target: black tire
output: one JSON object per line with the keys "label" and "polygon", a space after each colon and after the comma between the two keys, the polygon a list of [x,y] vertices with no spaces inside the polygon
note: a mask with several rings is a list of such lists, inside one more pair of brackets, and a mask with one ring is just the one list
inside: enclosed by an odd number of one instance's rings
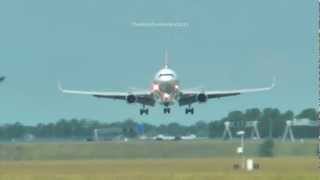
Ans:
{"label": "black tire", "polygon": [[144,115],[144,114],[148,115],[149,114],[149,110],[147,109],[140,109],[140,115]]}
{"label": "black tire", "polygon": [[170,114],[170,108],[164,108],[163,112],[165,113],[163,114]]}

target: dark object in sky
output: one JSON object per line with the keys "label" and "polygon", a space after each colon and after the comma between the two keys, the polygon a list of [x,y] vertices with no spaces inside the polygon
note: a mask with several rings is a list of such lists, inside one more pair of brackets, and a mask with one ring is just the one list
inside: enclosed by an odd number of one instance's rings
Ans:
{"label": "dark object in sky", "polygon": [[0,82],[4,81],[6,78],[7,77],[4,76],[0,77]]}

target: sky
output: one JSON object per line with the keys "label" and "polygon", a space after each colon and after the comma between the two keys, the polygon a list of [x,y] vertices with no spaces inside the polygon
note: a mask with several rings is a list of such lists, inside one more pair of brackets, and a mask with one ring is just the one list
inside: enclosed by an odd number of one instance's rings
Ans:
{"label": "sky", "polygon": [[[271,0],[267,1],[258,0],[231,1],[219,0],[165,0],[161,1],[139,0],[111,0],[107,1],[101,0],[14,0],[10,1],[0,1],[0,75],[4,75],[8,78],[0,86],[0,124],[18,122],[31,124],[55,122],[60,119],[83,118],[111,122],[132,118],[139,122],[146,122],[156,124],[175,122],[183,124],[191,124],[200,120],[207,121],[218,120],[234,110],[243,111],[252,107],[264,108],[269,107],[278,108],[282,111],[291,110],[297,113],[306,108],[316,107],[317,101],[317,5],[316,1]],[[125,102],[105,99],[98,99],[88,96],[61,94],[57,88],[57,81],[61,81],[65,88],[85,90],[109,90],[148,89],[155,73],[163,66],[165,48],[169,54],[169,66],[178,74],[182,89],[200,87],[209,90],[224,90],[263,87],[271,84],[273,76],[277,77],[277,87],[270,92],[255,93],[209,101],[205,104],[194,104],[195,112],[193,116],[184,114],[184,107],[174,106],[170,115],[163,114],[161,105],[150,109],[150,116],[139,116],[140,105],[129,105]],[[136,23],[181,23],[185,26],[137,26]]]}

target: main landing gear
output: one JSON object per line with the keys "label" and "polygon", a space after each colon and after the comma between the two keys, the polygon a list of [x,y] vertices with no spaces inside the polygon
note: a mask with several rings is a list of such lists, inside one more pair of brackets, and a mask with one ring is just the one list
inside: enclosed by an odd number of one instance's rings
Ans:
{"label": "main landing gear", "polygon": [[194,113],[194,107],[193,109],[190,105],[189,107],[185,109],[185,114],[189,114],[189,113],[193,115]]}
{"label": "main landing gear", "polygon": [[[144,107],[140,109],[140,115],[148,115],[149,113],[149,109]],[[189,112],[192,116],[194,113],[194,108],[193,108],[189,106],[189,107],[185,109],[185,114],[189,114]],[[171,113],[171,109],[169,107],[165,107],[163,110],[164,115],[165,114],[169,114]]]}
{"label": "main landing gear", "polygon": [[146,109],[144,105],[142,109],[140,109],[140,115],[144,115],[144,114],[148,115],[149,114],[149,110],[147,107]]}
{"label": "main landing gear", "polygon": [[170,114],[171,110],[171,109],[167,107],[163,109],[163,113],[166,114]]}

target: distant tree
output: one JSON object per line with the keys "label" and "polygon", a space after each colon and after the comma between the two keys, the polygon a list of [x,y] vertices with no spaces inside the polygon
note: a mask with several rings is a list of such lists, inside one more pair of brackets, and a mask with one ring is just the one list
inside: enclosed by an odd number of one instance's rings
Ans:
{"label": "distant tree", "polygon": [[261,115],[261,113],[259,109],[257,108],[253,108],[251,109],[247,109],[245,113],[245,117],[246,121],[254,121],[259,119]]}
{"label": "distant tree", "polygon": [[281,113],[279,109],[275,108],[273,108],[271,112],[270,119],[271,117],[272,125],[274,125],[270,128],[272,128],[272,137],[280,137],[283,133],[282,129],[283,125],[282,127],[281,117]]}
{"label": "distant tree", "polygon": [[283,115],[282,113],[282,118],[280,119],[287,120],[291,120],[294,118],[294,114],[293,111],[287,110],[289,111],[286,111]]}
{"label": "distant tree", "polygon": [[[295,127],[294,129],[296,137],[301,138],[313,138],[318,136],[318,128],[309,127],[305,126],[300,126],[302,127]],[[313,121],[317,120],[317,113],[316,109],[312,108],[309,108],[302,110],[295,118],[299,120],[300,119],[308,119]]]}
{"label": "distant tree", "polygon": [[143,123],[144,130],[144,134],[151,136],[155,136],[156,134],[156,127],[157,126],[146,123]]}
{"label": "distant tree", "polygon": [[170,123],[169,125],[168,123],[167,130],[167,134],[173,136],[180,136],[184,135],[186,131],[185,127],[184,127],[181,125],[177,123]]}
{"label": "distant tree", "polygon": [[261,133],[262,137],[267,137],[271,138],[279,136],[280,131],[279,131],[278,127],[280,127],[281,122],[279,121],[280,117],[281,114],[279,110],[275,108],[276,109],[270,108],[264,108],[263,111],[262,115],[259,120],[260,121],[259,125],[259,129]]}
{"label": "distant tree", "polygon": [[303,111],[295,117],[298,119],[306,118],[314,121],[317,120],[317,113],[316,109],[312,108],[310,108],[303,110]]}
{"label": "distant tree", "polygon": [[24,134],[25,136],[26,130],[25,128],[21,123],[17,122],[11,125],[7,125],[7,133],[10,138],[19,138],[23,137]]}
{"label": "distant tree", "polygon": [[156,128],[157,135],[158,134],[167,134],[168,130],[166,129],[168,129],[167,125],[162,124],[160,125]]}
{"label": "distant tree", "polygon": [[267,139],[262,142],[262,143],[259,147],[259,156],[264,157],[273,157],[274,155],[274,151],[273,153],[274,147],[274,143],[273,139]]}
{"label": "distant tree", "polygon": [[[257,108],[252,108],[244,111],[231,111],[226,117],[207,123],[203,121],[199,121],[191,125],[185,125],[174,122],[169,124],[155,125],[144,123],[143,122],[145,135],[152,136],[159,134],[163,134],[177,136],[192,134],[203,137],[208,136],[211,138],[221,137],[224,127],[224,122],[230,121],[233,127],[231,129],[234,133],[239,130],[243,130],[247,121],[257,120],[258,118],[259,123],[258,125],[261,137],[267,137],[272,134],[272,137],[277,137],[282,136],[287,120],[291,120],[295,117],[298,119],[305,118],[313,120],[317,120],[317,111],[313,108],[303,109],[296,117],[293,112],[289,110],[282,113],[278,108],[267,108],[260,110]],[[27,126],[20,123],[6,124],[0,126],[0,138],[3,139],[21,138],[27,134],[32,134],[39,138],[75,138],[82,139],[89,136],[92,136],[94,129],[113,128],[122,129],[125,136],[133,138],[137,136],[137,125],[142,123],[136,123],[133,119],[129,118],[123,121],[110,123],[100,122],[96,120],[80,119],[62,119],[53,123],[42,123],[32,126]],[[294,127],[296,137],[303,138],[311,138],[317,136],[317,128],[303,127]]]}
{"label": "distant tree", "polygon": [[224,121],[211,121],[208,125],[209,137],[212,138],[218,138],[219,136],[219,139],[222,135],[224,128]]}
{"label": "distant tree", "polygon": [[187,129],[187,133],[190,134],[194,134],[200,137],[208,137],[209,134],[208,123],[207,123],[203,121],[199,121],[194,124],[189,126],[190,127],[186,127]]}
{"label": "distant tree", "polygon": [[122,123],[123,132],[126,137],[133,138],[137,137],[138,133],[136,130],[137,124],[137,123],[132,120],[134,119],[130,119],[130,118],[126,120]]}
{"label": "distant tree", "polygon": [[244,130],[242,129],[246,126],[245,125],[246,120],[244,114],[240,111],[233,111],[229,113],[227,117],[227,121],[231,122],[233,127],[233,131],[235,131]]}
{"label": "distant tree", "polygon": [[72,133],[70,132],[72,132],[70,124],[67,120],[63,119],[59,120],[56,124],[56,128],[57,136],[60,137],[70,137]]}

